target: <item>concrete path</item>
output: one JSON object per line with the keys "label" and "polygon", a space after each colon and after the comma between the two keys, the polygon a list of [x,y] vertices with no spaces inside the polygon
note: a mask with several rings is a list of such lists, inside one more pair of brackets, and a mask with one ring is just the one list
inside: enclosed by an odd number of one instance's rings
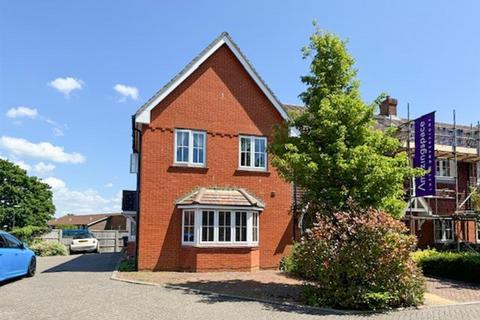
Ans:
{"label": "concrete path", "polygon": [[205,319],[212,320],[235,319],[316,319],[324,320],[337,319],[347,320],[368,319],[448,319],[475,320],[480,319],[480,304],[429,308],[418,310],[409,310],[384,314],[368,315],[363,314],[353,315],[341,315],[304,308],[257,302],[244,301],[209,295],[190,293],[183,290],[168,289],[160,287],[137,285],[110,280],[111,273],[119,257],[113,254],[104,254],[98,255],[91,254],[62,257],[39,258],[39,269],[35,278],[27,278],[9,282],[0,286],[0,320],[57,319],[94,320],[113,319]]}

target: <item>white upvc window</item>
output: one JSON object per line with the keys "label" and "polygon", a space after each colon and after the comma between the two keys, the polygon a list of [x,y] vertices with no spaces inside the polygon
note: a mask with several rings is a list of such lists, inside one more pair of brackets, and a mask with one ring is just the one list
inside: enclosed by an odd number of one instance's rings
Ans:
{"label": "white upvc window", "polygon": [[477,243],[480,243],[480,222],[478,222],[476,223],[477,229]]}
{"label": "white upvc window", "polygon": [[240,246],[257,246],[259,241],[259,212],[248,210],[238,210],[231,208],[208,209],[202,208],[196,209],[184,209],[182,215],[182,244],[187,245],[211,247]]}
{"label": "white upvc window", "polygon": [[239,167],[242,169],[265,170],[267,169],[267,141],[266,137],[246,136],[240,136],[239,143]]}
{"label": "white upvc window", "polygon": [[184,210],[183,213],[183,220],[182,218],[183,224],[182,228],[183,232],[182,237],[184,243],[192,243],[194,242],[195,234],[195,211],[191,210]]}
{"label": "white upvc window", "polygon": [[454,177],[454,172],[452,167],[452,163],[453,162],[448,159],[437,159],[436,164],[436,176],[439,177]]}
{"label": "white upvc window", "polygon": [[201,131],[196,131],[184,129],[175,129],[174,156],[174,160],[175,164],[185,165],[200,166],[205,166],[206,154],[206,133]]}
{"label": "white upvc window", "polygon": [[438,220],[434,220],[434,232],[435,242],[440,242],[444,243],[447,242],[451,242],[454,240],[453,235],[454,237],[453,228],[453,220],[447,219],[436,219]]}

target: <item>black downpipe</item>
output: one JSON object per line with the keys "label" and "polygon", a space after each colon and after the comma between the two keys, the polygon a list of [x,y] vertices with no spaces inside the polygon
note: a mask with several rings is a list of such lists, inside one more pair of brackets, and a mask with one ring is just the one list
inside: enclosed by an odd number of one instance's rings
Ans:
{"label": "black downpipe", "polygon": [[[140,191],[141,167],[142,135],[142,131],[136,128],[135,121],[135,114],[132,117],[132,131],[133,141],[132,148],[133,152],[137,151],[138,155],[137,178],[137,187],[136,185],[137,193],[137,207],[136,228],[136,232],[135,253],[135,270],[138,271],[138,255],[139,249],[140,227],[140,207],[141,203],[140,198]],[[138,150],[135,150],[135,136],[137,132],[139,134],[138,143]]]}

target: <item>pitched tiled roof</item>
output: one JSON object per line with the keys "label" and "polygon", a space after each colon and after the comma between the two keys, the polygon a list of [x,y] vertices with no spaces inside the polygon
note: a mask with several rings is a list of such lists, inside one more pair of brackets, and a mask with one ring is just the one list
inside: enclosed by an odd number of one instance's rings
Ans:
{"label": "pitched tiled roof", "polygon": [[[257,78],[260,85],[264,87],[266,94],[271,96],[273,103],[280,113],[282,113],[281,108],[282,104],[258,73],[245,55],[240,49],[227,32],[223,32],[215,39],[176,75],[150,98],[144,105],[139,108],[135,114],[137,117],[149,108],[155,100],[161,96],[173,86],[186,74],[212,49],[222,41],[228,45],[230,45],[232,50],[238,52],[240,59],[245,61],[247,69],[250,69],[253,74],[253,78]],[[287,117],[283,113],[281,117]]]}
{"label": "pitched tiled roof", "polygon": [[251,207],[264,208],[265,206],[262,201],[261,201],[242,188],[229,189],[211,188],[201,188],[194,191],[181,199],[177,201],[177,205],[201,205],[224,206],[232,206]]}
{"label": "pitched tiled roof", "polygon": [[111,216],[120,215],[117,213],[111,213],[107,214],[100,214],[80,215],[68,214],[54,220],[48,221],[48,225],[52,226],[61,225],[88,225],[105,219]]}

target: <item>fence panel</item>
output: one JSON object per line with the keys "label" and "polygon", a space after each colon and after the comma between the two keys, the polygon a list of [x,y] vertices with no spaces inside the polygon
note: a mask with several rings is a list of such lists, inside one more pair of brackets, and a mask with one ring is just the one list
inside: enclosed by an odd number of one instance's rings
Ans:
{"label": "fence panel", "polygon": [[100,252],[121,252],[123,247],[123,237],[128,235],[128,231],[108,230],[104,230],[100,231],[91,231],[95,236],[98,240],[100,244]]}
{"label": "fence panel", "polygon": [[62,237],[62,230],[58,229],[52,229],[47,233],[42,235],[41,238],[42,240],[55,242],[59,242]]}
{"label": "fence panel", "polygon": [[[121,252],[123,248],[123,236],[129,236],[128,231],[118,230],[103,230],[93,231],[89,231],[96,237],[100,244],[100,252],[104,253],[113,252]],[[58,229],[53,229],[49,232],[41,236],[41,240],[59,242],[67,246],[69,246],[73,240],[72,236],[63,236],[62,230]]]}

